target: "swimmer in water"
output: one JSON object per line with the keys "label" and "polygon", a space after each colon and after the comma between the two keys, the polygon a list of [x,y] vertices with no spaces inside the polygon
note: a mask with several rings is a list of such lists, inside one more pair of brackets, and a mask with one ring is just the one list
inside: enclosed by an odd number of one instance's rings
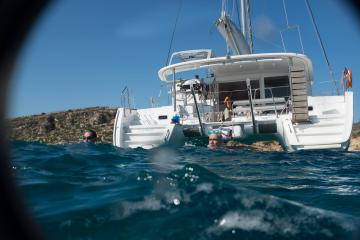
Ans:
{"label": "swimmer in water", "polygon": [[222,146],[222,138],[220,134],[217,134],[213,133],[209,135],[209,139],[208,148],[213,149],[214,149],[218,148]]}
{"label": "swimmer in water", "polygon": [[92,142],[92,143],[96,142],[97,138],[97,135],[95,131],[93,130],[86,130],[84,133],[83,137],[83,141],[86,142]]}

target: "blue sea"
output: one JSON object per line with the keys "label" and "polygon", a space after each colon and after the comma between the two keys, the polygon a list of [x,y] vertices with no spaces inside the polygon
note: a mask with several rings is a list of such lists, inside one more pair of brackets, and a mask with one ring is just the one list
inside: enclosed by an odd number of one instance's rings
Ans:
{"label": "blue sea", "polygon": [[293,153],[259,152],[244,149],[240,150],[221,149],[217,150],[208,149],[204,146],[187,146],[175,149],[167,148],[160,148],[149,150],[139,149],[122,149],[104,144],[93,144],[47,145],[38,143],[12,142],[13,171],[21,191],[35,219],[49,239],[247,239],[360,239],[360,152],[314,151]]}

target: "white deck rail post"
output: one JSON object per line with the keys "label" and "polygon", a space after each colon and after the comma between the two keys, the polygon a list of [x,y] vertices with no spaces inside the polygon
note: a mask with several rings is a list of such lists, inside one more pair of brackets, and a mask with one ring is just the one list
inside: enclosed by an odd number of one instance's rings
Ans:
{"label": "white deck rail post", "polygon": [[250,80],[251,79],[247,78],[246,81],[248,93],[249,100],[251,112],[252,121],[253,125],[253,134],[256,134],[257,133],[256,129],[256,125],[254,113],[252,98],[251,87]]}
{"label": "white deck rail post", "polygon": [[173,70],[173,98],[174,112],[176,112],[176,79],[175,72],[175,68],[171,69]]}

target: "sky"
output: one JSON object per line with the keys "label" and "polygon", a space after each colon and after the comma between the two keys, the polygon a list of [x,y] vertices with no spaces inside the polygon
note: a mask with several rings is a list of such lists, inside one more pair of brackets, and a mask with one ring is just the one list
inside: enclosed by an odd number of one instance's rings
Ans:
{"label": "sky", "polygon": [[[150,107],[150,96],[158,97],[160,93],[160,81],[157,74],[159,69],[165,65],[177,14],[180,7],[180,12],[171,49],[172,52],[193,49],[213,49],[217,57],[226,54],[226,44],[214,26],[214,22],[220,16],[221,0],[137,0],[127,1],[109,0],[105,1],[95,0],[60,0],[49,5],[37,22],[20,54],[13,78],[8,104],[8,116],[12,117],[60,111],[71,109],[100,106],[119,107],[121,103],[121,92],[125,87],[129,87],[135,108]],[[354,107],[354,121],[360,121],[360,108],[356,106],[360,101],[359,91],[360,67],[360,20],[343,0],[309,0],[332,68],[339,82],[345,66],[353,70]],[[279,32],[287,28],[283,0],[250,0],[255,52],[284,52]],[[314,79],[313,91],[314,95],[328,94],[334,91],[333,85],[329,84],[330,75],[304,1],[285,0],[289,25],[299,25],[305,54],[313,61]],[[302,52],[297,30],[291,29],[284,32],[285,47],[288,52]],[[167,90],[164,86],[157,101],[158,105],[168,104]],[[236,23],[238,18],[232,0],[228,0],[228,11]]]}

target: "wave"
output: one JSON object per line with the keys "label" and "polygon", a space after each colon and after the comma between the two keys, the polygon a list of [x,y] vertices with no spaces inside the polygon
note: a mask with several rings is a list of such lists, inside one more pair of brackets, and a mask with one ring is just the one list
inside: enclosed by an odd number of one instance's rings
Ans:
{"label": "wave", "polygon": [[14,143],[13,149],[14,163],[14,173],[18,179],[19,185],[33,210],[34,214],[49,237],[53,239],[166,239],[170,238],[179,239],[280,239],[284,238],[301,239],[356,239],[358,235],[360,210],[356,206],[359,200],[357,168],[359,155],[346,153],[313,152],[302,154],[265,153],[242,150],[225,150],[215,151],[197,147],[187,147],[176,149],[161,148],[149,150],[140,149],[119,149],[108,145],[80,144],[57,146],[29,143]]}

